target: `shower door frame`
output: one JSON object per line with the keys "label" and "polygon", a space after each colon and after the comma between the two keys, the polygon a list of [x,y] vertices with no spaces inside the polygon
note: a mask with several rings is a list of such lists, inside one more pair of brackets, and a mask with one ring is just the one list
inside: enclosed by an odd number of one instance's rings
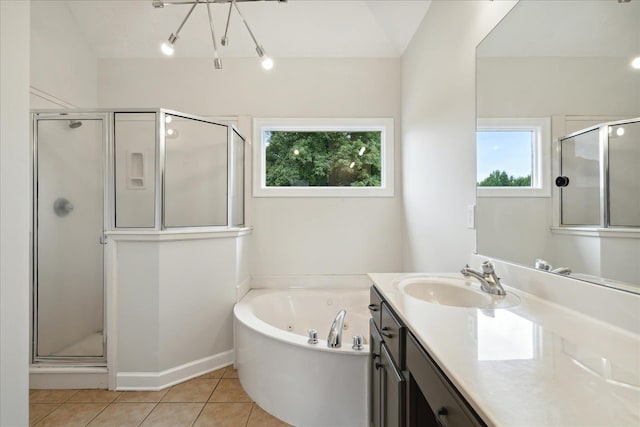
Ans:
{"label": "shower door frame", "polygon": [[[31,148],[32,152],[31,173],[32,180],[31,221],[31,249],[32,253],[31,278],[31,302],[32,306],[31,331],[31,363],[38,364],[46,363],[71,365],[76,366],[107,366],[107,327],[106,250],[106,231],[112,229],[111,201],[113,197],[113,143],[113,113],[102,111],[75,111],[67,113],[55,112],[44,110],[34,110],[31,115],[32,119],[32,139]],[[38,124],[40,120],[46,121],[55,120],[101,120],[104,126],[101,133],[102,141],[102,147],[101,154],[103,205],[102,231],[99,238],[102,245],[102,262],[103,266],[102,281],[103,307],[102,356],[38,356]]]}

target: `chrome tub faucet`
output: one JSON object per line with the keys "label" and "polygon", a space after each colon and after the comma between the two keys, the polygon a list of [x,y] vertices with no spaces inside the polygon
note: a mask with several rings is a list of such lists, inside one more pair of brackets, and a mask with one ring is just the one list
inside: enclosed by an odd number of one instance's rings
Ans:
{"label": "chrome tub faucet", "polygon": [[460,272],[464,277],[473,277],[479,281],[482,290],[490,294],[502,296],[506,295],[506,292],[503,288],[500,279],[495,272],[495,265],[490,261],[484,261],[481,266],[483,271],[481,272],[471,269],[467,263]]}
{"label": "chrome tub faucet", "polygon": [[344,318],[346,314],[346,310],[342,309],[338,313],[332,324],[328,335],[327,342],[327,346],[330,348],[340,348],[342,344],[342,335],[344,323]]}

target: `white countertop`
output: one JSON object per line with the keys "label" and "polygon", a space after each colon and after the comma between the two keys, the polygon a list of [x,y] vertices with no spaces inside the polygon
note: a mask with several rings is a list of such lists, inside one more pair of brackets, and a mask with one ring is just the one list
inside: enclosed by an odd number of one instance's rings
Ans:
{"label": "white countertop", "polygon": [[[521,302],[515,307],[494,310],[454,307],[430,303],[409,296],[399,290],[398,283],[404,278],[437,276],[463,278],[458,274],[385,274],[369,274],[379,290],[414,335],[487,424],[501,426],[640,426],[640,336],[507,286],[506,291],[520,296]],[[470,286],[478,288],[476,280],[469,280]]]}

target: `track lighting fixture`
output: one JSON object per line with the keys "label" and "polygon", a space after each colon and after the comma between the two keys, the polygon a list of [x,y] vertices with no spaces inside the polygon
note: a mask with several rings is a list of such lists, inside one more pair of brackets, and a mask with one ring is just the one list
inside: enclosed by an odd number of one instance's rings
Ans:
{"label": "track lighting fixture", "polygon": [[[188,4],[192,5],[189,11],[181,23],[176,32],[171,34],[166,42],[162,43],[161,50],[165,55],[169,56],[173,55],[175,43],[179,37],[180,32],[194,10],[199,3],[206,3],[209,24],[213,46],[214,69],[222,69],[222,61],[220,57],[214,29],[212,13],[210,3],[229,3],[226,26],[224,35],[221,39],[221,46],[229,46],[228,31],[232,13],[232,8],[236,10],[253,41],[259,58],[261,59],[261,66],[266,70],[272,69],[274,65],[273,59],[267,55],[263,46],[259,44],[254,34],[245,18],[238,7],[237,2],[242,2],[255,1],[257,0],[174,0],[170,1],[158,0],[152,0],[152,6],[155,8],[163,8],[167,5],[183,5]],[[272,0],[271,1],[285,2],[288,0]]]}

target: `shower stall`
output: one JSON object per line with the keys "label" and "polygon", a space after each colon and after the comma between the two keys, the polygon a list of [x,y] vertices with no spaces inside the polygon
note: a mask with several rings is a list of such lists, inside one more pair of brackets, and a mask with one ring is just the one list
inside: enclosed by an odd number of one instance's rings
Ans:
{"label": "shower stall", "polygon": [[111,235],[120,232],[156,234],[175,232],[211,232],[241,228],[244,224],[244,179],[245,141],[233,125],[165,109],[93,110],[36,111],[32,113],[33,136],[32,309],[32,362],[38,364],[62,364],[78,366],[107,366],[105,247]]}

